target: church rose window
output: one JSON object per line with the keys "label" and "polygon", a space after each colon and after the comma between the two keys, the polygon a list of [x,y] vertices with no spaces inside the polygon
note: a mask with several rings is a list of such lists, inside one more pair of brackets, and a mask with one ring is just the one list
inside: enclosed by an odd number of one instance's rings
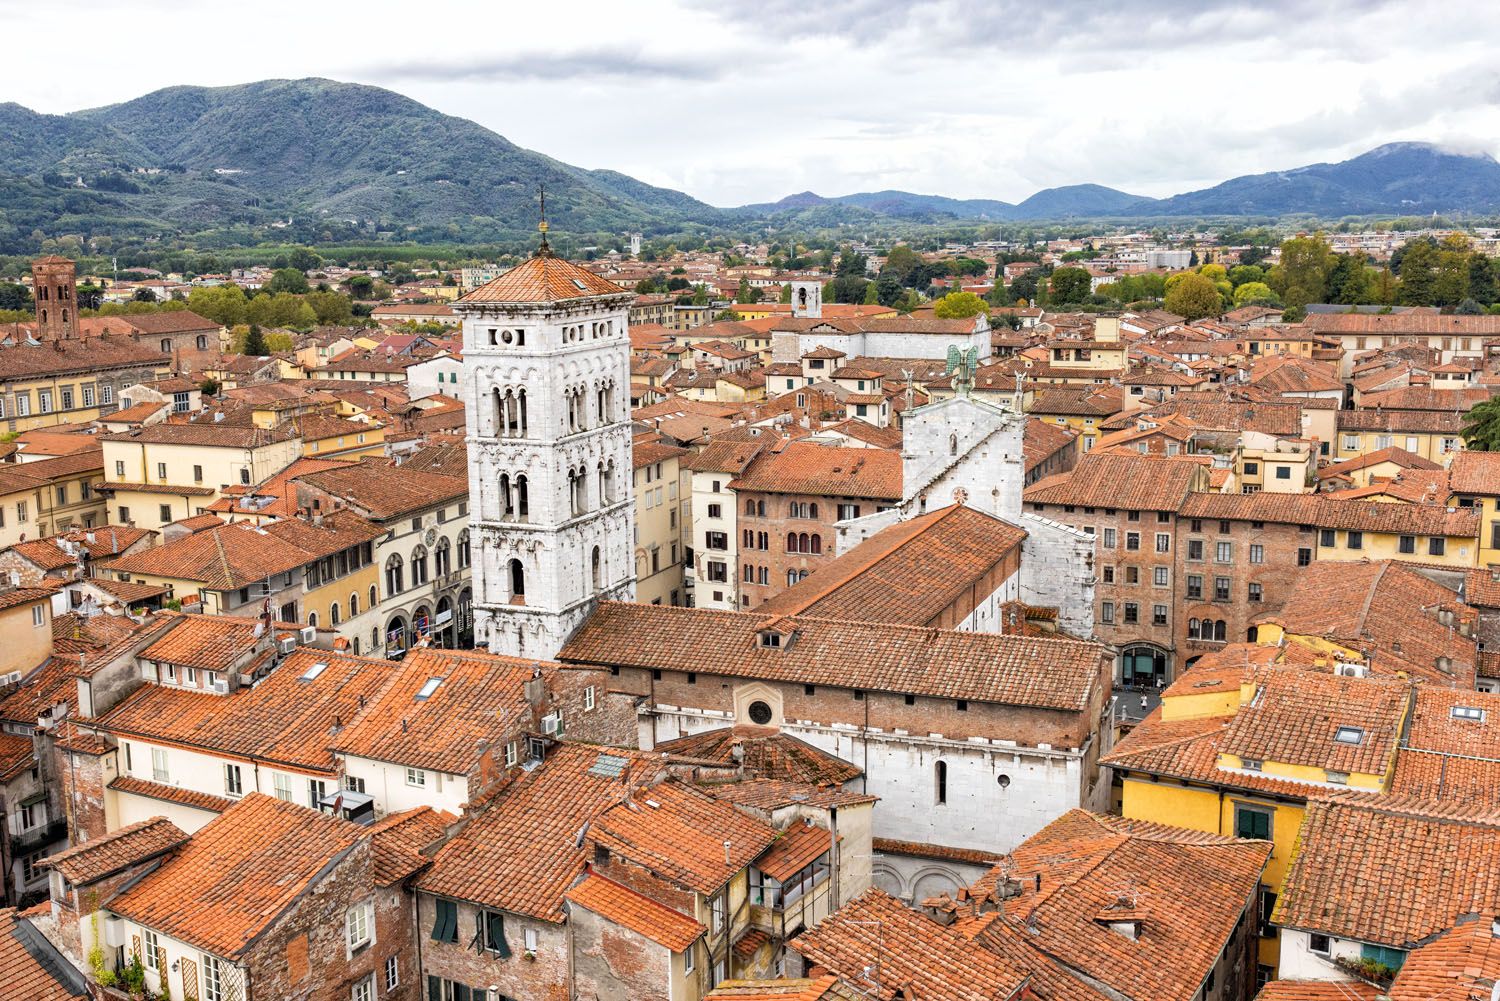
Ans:
{"label": "church rose window", "polygon": [[764,701],[757,700],[750,704],[748,711],[749,716],[752,722],[758,725],[765,725],[770,723],[773,715],[771,707]]}

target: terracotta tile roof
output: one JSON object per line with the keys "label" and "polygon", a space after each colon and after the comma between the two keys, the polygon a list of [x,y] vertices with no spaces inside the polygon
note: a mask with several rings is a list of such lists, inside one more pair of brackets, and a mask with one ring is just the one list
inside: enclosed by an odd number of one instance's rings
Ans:
{"label": "terracotta tile roof", "polygon": [[760,980],[725,980],[703,997],[705,1001],[858,1001],[869,997],[866,991],[841,984],[836,976],[827,975],[816,978]]}
{"label": "terracotta tile roof", "polygon": [[831,783],[839,786],[863,773],[858,767],[772,727],[742,725],[720,728],[655,743],[654,750],[670,756],[736,767],[741,765],[757,777],[787,782],[816,784]]}
{"label": "terracotta tile roof", "polygon": [[1290,355],[1274,355],[1260,358],[1252,365],[1249,378],[1251,383],[1278,393],[1343,392],[1344,385],[1333,366]]}
{"label": "terracotta tile roof", "polygon": [[336,467],[301,475],[298,481],[343,499],[352,507],[377,521],[385,521],[468,498],[467,478],[452,477],[380,462],[366,462]]}
{"label": "terracotta tile roof", "polygon": [[871,843],[875,852],[984,866],[993,865],[1000,857],[999,853],[985,850],[962,848],[924,842],[911,842],[894,839],[875,837]]}
{"label": "terracotta tile roof", "polygon": [[1473,405],[1489,399],[1492,394],[1490,389],[1481,387],[1453,389],[1435,389],[1428,386],[1404,386],[1399,388],[1378,392],[1361,394],[1361,409],[1380,408],[1390,410],[1422,410],[1467,412]]}
{"label": "terracotta tile roof", "polygon": [[540,766],[519,776],[435,854],[432,866],[417,878],[417,886],[426,893],[478,903],[556,923],[563,922],[562,898],[583,869],[588,855],[579,840],[580,829],[624,797],[628,783],[653,774],[657,755],[562,742],[552,749]]}
{"label": "terracotta tile roof", "polygon": [[155,335],[188,332],[218,331],[222,325],[186,309],[148,313],[127,315],[121,318],[132,327],[141,333]]}
{"label": "terracotta tile roof", "polygon": [[1047,415],[1094,417],[1107,417],[1119,413],[1122,405],[1120,391],[1116,388],[1093,387],[1048,386],[1037,393],[1028,413]]}
{"label": "terracotta tile roof", "polygon": [[1201,468],[1197,463],[1179,458],[1123,454],[1090,454],[1081,458],[1073,471],[1048,476],[1025,489],[1024,498],[1028,504],[1075,505],[1134,510],[1153,510],[1176,511],[1188,496]]}
{"label": "terracotta tile roof", "polygon": [[680,458],[693,454],[687,449],[655,442],[639,441],[634,443],[632,448],[633,468],[637,469],[675,458]]}
{"label": "terracotta tile roof", "polygon": [[760,442],[726,442],[712,441],[681,461],[681,468],[694,471],[711,472],[721,472],[737,475],[748,466],[765,446]]}
{"label": "terracotta tile roof", "polygon": [[1023,446],[1026,468],[1028,472],[1048,458],[1063,450],[1074,447],[1079,434],[1069,428],[1049,423],[1031,416],[1027,421],[1024,431]]}
{"label": "terracotta tile roof", "polygon": [[606,296],[631,296],[630,292],[609,281],[562,258],[548,255],[532,257],[458,299],[459,304],[508,303],[540,303]]}
{"label": "terracotta tile roof", "polygon": [[312,561],[379,536],[383,532],[351,512],[341,512],[335,517],[326,518],[322,527],[294,520],[279,521],[262,527],[246,521],[190,534],[177,539],[100,565],[109,572],[200,581],[205,589],[222,591],[238,589],[299,568]]}
{"label": "terracotta tile roof", "polygon": [[128,369],[166,370],[171,366],[170,358],[152,347],[138,343],[128,337],[110,335],[73,340],[54,341],[36,345],[21,343],[9,345],[0,353],[0,380],[17,380]]}
{"label": "terracotta tile roof", "polygon": [[821,808],[877,803],[879,797],[868,794],[843,790],[839,787],[825,784],[819,785],[785,780],[753,778],[734,781],[701,783],[699,787],[716,798],[752,810],[769,811],[787,806],[799,804]]}
{"label": "terracotta tile roof", "polygon": [[1305,798],[1315,788],[1305,783],[1252,772],[1221,770],[1218,766],[1222,737],[1235,717],[1229,715],[1175,720],[1163,720],[1158,707],[1132,729],[1101,762],[1119,771],[1174,778],[1190,783],[1298,799]]}
{"label": "terracotta tile roof", "polygon": [[589,841],[666,879],[705,895],[714,894],[761,854],[779,836],[775,828],[677,780],[668,780],[611,807],[593,819],[586,837]]}
{"label": "terracotta tile roof", "polygon": [[888,527],[841,556],[820,566],[806,579],[776,595],[756,609],[765,616],[786,614],[866,622],[890,622],[920,626],[933,622],[1021,544],[1027,535],[1023,529],[972,508],[954,505]]}
{"label": "terracotta tile roof", "polygon": [[[1039,951],[1124,995],[1172,1001],[1188,1001],[1197,995],[1255,895],[1272,847],[1269,842],[1250,841],[1072,809],[1023,842],[1007,859],[970,888],[970,896],[990,900],[1001,875],[1020,881],[1020,893],[1000,902],[1006,922],[1026,927],[1025,939]],[[1109,928],[1109,921],[1138,921],[1134,939]]]}
{"label": "terracotta tile roof", "polygon": [[76,709],[77,693],[76,681],[77,666],[54,655],[30,672],[24,675],[18,688],[0,699],[0,719],[35,726],[40,715],[59,704],[66,704],[72,709]]}
{"label": "terracotta tile roof", "polygon": [[757,868],[774,879],[784,882],[832,849],[830,832],[804,820],[781,832],[774,843],[755,863]]}
{"label": "terracotta tile roof", "polygon": [[1405,798],[1346,794],[1310,802],[1273,919],[1279,925],[1385,946],[1408,948],[1453,926],[1460,916],[1500,911],[1500,819],[1491,803],[1470,803],[1451,810]]}
{"label": "terracotta tile roof", "polygon": [[851,983],[868,985],[867,968],[880,968],[881,990],[874,995],[884,1001],[894,998],[899,987],[906,997],[934,1001],[989,1001],[1013,998],[1025,985],[1029,971],[988,950],[975,947],[962,933],[910,908],[880,890],[870,889],[788,944],[810,963]]}
{"label": "terracotta tile roof", "polygon": [[[1322,467],[1317,474],[1319,479],[1344,476],[1355,471],[1384,463],[1392,463],[1406,469],[1427,470],[1441,470],[1441,465],[1397,446],[1386,447],[1347,460]],[[1471,453],[1459,453],[1454,459],[1455,464],[1460,457]]]}
{"label": "terracotta tile roof", "polygon": [[[391,665],[389,679],[357,717],[351,717],[344,729],[327,742],[339,753],[463,776],[475,769],[484,750],[504,742],[522,729],[530,728],[531,712],[523,687],[537,670],[549,675],[558,668],[555,664],[469,651],[422,649],[412,651],[399,665]],[[442,680],[427,697],[418,697],[432,679]]]}
{"label": "terracotta tile roof", "polygon": [[1433,433],[1451,436],[1460,434],[1464,413],[1406,410],[1340,410],[1337,414],[1337,427],[1340,432],[1383,431],[1402,433]]}
{"label": "terracotta tile roof", "polygon": [[589,910],[615,924],[628,929],[674,952],[683,952],[708,930],[697,920],[602,875],[592,872],[564,895],[569,904]]}
{"label": "terracotta tile roof", "polygon": [[12,908],[0,909],[0,997],[29,1001],[69,1001],[91,997],[84,977],[27,918]]}
{"label": "terracotta tile roof", "polygon": [[[1455,803],[1500,801],[1500,696],[1480,692],[1438,688],[1424,684],[1416,689],[1415,704],[1389,790],[1395,796],[1415,796],[1434,801]],[[1472,718],[1476,711],[1481,718]]]}
{"label": "terracotta tile roof", "polygon": [[1383,994],[1382,990],[1372,984],[1356,981],[1274,980],[1266,984],[1255,997],[1255,1001],[1374,1001]]}
{"label": "terracotta tile roof", "polygon": [[837,448],[792,442],[779,452],[764,452],[729,484],[735,490],[896,501],[902,498],[903,461],[900,453],[892,450],[861,448]]}
{"label": "terracotta tile roof", "polygon": [[1211,401],[1184,398],[1179,396],[1147,410],[1122,414],[1101,426],[1106,430],[1113,430],[1134,422],[1142,417],[1163,417],[1176,414],[1209,431],[1258,431],[1278,437],[1295,436],[1302,434],[1301,417],[1304,404],[1316,401],[1251,402],[1231,400],[1219,397]]}
{"label": "terracotta tile roof", "polygon": [[286,425],[270,428],[243,426],[227,421],[215,423],[160,423],[125,432],[100,436],[100,441],[151,444],[183,445],[240,449],[258,448],[295,439],[299,436],[295,427]]}
{"label": "terracotta tile roof", "polygon": [[52,855],[45,860],[45,864],[61,873],[70,883],[76,886],[94,882],[171,851],[188,841],[188,835],[165,817],[153,817],[118,829]]}
{"label": "terracotta tile roof", "polygon": [[323,878],[323,869],[369,834],[359,825],[258,793],[251,793],[209,823],[159,869],[109,901],[109,910],[215,955],[233,960],[264,930],[273,925],[290,904]]}
{"label": "terracotta tile roof", "polygon": [[423,806],[398,813],[391,814],[371,825],[373,874],[377,885],[388,886],[407,878],[427,865],[429,857],[423,852],[442,838],[450,826],[458,822],[459,818],[449,813]]}
{"label": "terracotta tile roof", "polygon": [[[301,647],[253,687],[226,696],[146,684],[98,721],[103,731],[245,760],[273,762],[321,774],[338,770],[330,748],[337,725],[347,725],[394,677],[401,666],[384,660],[337,655]],[[304,677],[319,663],[328,665],[314,677]]]}
{"label": "terracotta tile roof", "polygon": [[1471,569],[1466,575],[1462,594],[1466,603],[1476,607],[1487,608],[1500,608],[1500,572],[1486,568]]}
{"label": "terracotta tile roof", "polygon": [[128,776],[121,776],[112,780],[107,786],[112,790],[159,800],[209,812],[221,813],[234,804],[233,800],[181,787],[163,784]]}
{"label": "terracotta tile roof", "polygon": [[165,613],[164,618],[171,630],[137,654],[142,660],[226,672],[251,650],[263,628],[259,620],[251,617]]}
{"label": "terracotta tile roof", "polygon": [[1500,981],[1500,939],[1492,931],[1493,911],[1481,915],[1462,918],[1455,927],[1409,953],[1387,995],[1390,1001],[1457,1001],[1462,998],[1482,1001],[1492,996],[1495,984]]}
{"label": "terracotta tile roof", "polygon": [[878,427],[856,417],[821,427],[820,432],[836,432],[883,449],[898,449],[902,446],[903,436],[901,430],[894,426]]}
{"label": "terracotta tile roof", "polygon": [[[1279,670],[1267,673],[1252,704],[1241,707],[1219,742],[1222,753],[1277,763],[1384,776],[1391,765],[1412,689],[1408,683],[1392,679],[1347,677],[1316,672]],[[1359,733],[1358,743],[1342,742],[1334,735],[1349,728]]]}
{"label": "terracotta tile roof", "polygon": [[1485,452],[1466,450],[1454,455],[1449,467],[1450,484],[1454,493],[1493,496],[1500,495],[1500,452]]}
{"label": "terracotta tile roof", "polygon": [[0,732],[0,781],[8,781],[35,764],[34,748],[31,738],[9,733]]}
{"label": "terracotta tile roof", "polygon": [[[1101,683],[1102,646],[1088,642],[791,617],[779,621],[793,633],[779,649],[760,646],[759,636],[767,617],[750,613],[604,602],[574,635],[557,658],[563,662],[673,670],[851,688],[1077,711],[1086,708]],[[654,644],[640,644],[631,637],[656,636]]]}
{"label": "terracotta tile roof", "polygon": [[743,963],[750,961],[761,948],[771,942],[771,938],[768,933],[760,929],[752,927],[741,935],[732,945],[732,950],[735,957]]}
{"label": "terracotta tile roof", "polygon": [[[1375,670],[1405,670],[1442,684],[1471,687],[1476,659],[1475,639],[1462,636],[1455,625],[1476,620],[1477,612],[1461,603],[1455,593],[1397,561],[1318,561],[1303,569],[1281,610],[1256,621],[1279,623],[1288,634],[1328,638],[1372,656]],[[1451,612],[1454,626],[1443,623],[1439,615]],[[1440,669],[1438,658],[1449,658],[1448,670]]]}
{"label": "terracotta tile roof", "polygon": [[1332,335],[1381,333],[1404,336],[1430,335],[1479,336],[1500,334],[1500,317],[1485,315],[1442,315],[1414,310],[1387,314],[1353,313],[1311,313],[1304,319],[1303,326],[1313,334]]}

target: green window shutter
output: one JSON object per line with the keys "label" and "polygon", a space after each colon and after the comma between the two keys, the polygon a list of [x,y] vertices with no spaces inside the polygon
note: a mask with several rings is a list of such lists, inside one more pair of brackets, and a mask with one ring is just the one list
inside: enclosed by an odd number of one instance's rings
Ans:
{"label": "green window shutter", "polygon": [[438,898],[435,902],[435,908],[436,914],[431,938],[436,941],[453,943],[457,941],[457,907],[454,901]]}
{"label": "green window shutter", "polygon": [[509,958],[511,954],[504,934],[503,915],[498,912],[486,912],[487,924],[487,937],[489,946],[500,958]]}
{"label": "green window shutter", "polygon": [[455,982],[453,985],[453,995],[454,1001],[471,1001],[471,991],[469,986],[464,984]]}
{"label": "green window shutter", "polygon": [[442,980],[436,976],[428,975],[427,979],[428,993],[428,1001],[441,1001],[442,997]]}

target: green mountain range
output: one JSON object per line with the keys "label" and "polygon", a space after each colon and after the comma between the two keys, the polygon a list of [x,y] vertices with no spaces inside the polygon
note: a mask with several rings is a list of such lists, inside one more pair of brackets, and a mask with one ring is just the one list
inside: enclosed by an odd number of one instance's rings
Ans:
{"label": "green mountain range", "polygon": [[1153,200],[1091,183],[1046,189],[1019,203],[881,191],[826,198],[808,191],[771,203],[719,209],[677,191],[655,187],[614,171],[581,169],[516,145],[474,122],[444,114],[382,88],[317,79],[266,81],[222,88],[172,87],[121,104],[64,115],[41,115],[15,104],[0,104],[0,253],[33,253],[40,235],[102,235],[138,240],[190,234],[207,246],[253,243],[268,238],[292,241],[388,239],[421,242],[499,242],[530,239],[535,230],[537,187],[546,185],[551,228],[580,236],[756,226],[819,227],[886,221],[925,223],[1167,217],[1468,213],[1500,213],[1500,164],[1487,155],[1455,153],[1422,143],[1393,143],[1347,161],[1236,178],[1204,190]]}

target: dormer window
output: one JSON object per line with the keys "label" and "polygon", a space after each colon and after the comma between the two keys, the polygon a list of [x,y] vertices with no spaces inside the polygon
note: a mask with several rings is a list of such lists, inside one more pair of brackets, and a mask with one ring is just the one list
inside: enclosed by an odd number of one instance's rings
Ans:
{"label": "dormer window", "polygon": [[780,648],[782,645],[782,634],[773,630],[765,630],[759,633],[760,646],[768,648]]}
{"label": "dormer window", "polygon": [[1335,742],[1352,746],[1359,746],[1363,743],[1364,732],[1362,728],[1351,726],[1339,726],[1334,735]]}

